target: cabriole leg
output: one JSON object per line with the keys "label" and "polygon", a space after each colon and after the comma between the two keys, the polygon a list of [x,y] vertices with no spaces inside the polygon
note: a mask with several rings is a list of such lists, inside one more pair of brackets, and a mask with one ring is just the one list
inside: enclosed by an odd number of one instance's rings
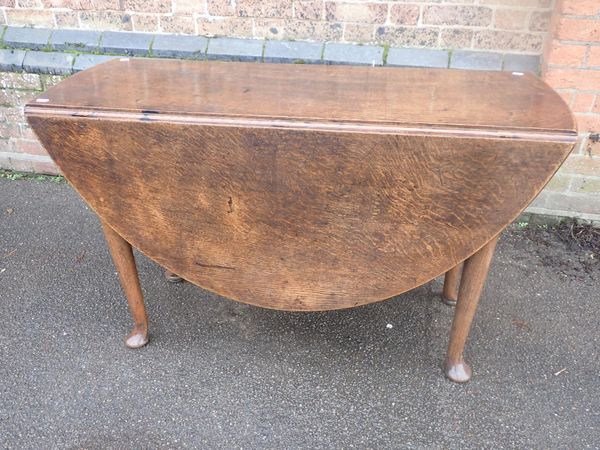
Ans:
{"label": "cabriole leg", "polygon": [[445,363],[445,375],[454,382],[467,382],[471,377],[471,367],[464,361],[463,354],[464,348],[485,281],[497,241],[499,236],[496,236],[476,253],[465,261],[451,330],[447,357]]}
{"label": "cabriole leg", "polygon": [[106,223],[102,222],[103,231],[110,250],[111,255],[119,276],[121,284],[128,302],[129,308],[133,318],[134,324],[134,328],[126,340],[126,346],[130,348],[138,348],[144,346],[148,341],[148,326],[147,315],[134,257],[131,245],[118,234]]}
{"label": "cabriole leg", "polygon": [[443,291],[442,295],[442,299],[444,303],[450,306],[455,306],[457,301],[460,279],[461,277],[462,263],[461,263],[451,269],[445,274]]}

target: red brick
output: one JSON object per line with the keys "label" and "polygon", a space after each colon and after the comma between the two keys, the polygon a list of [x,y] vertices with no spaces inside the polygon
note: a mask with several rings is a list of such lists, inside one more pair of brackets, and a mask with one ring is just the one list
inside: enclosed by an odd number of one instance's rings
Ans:
{"label": "red brick", "polygon": [[273,40],[285,39],[285,21],[282,19],[278,19],[268,18],[264,19],[258,18],[254,18],[254,25],[253,29],[255,38],[265,38]]}
{"label": "red brick", "polygon": [[423,15],[423,24],[442,25],[484,26],[491,25],[493,13],[491,8],[479,6],[461,5],[433,5],[425,8]]}
{"label": "red brick", "polygon": [[18,138],[22,137],[21,129],[18,124],[12,121],[0,122],[0,137],[4,140],[8,138]]}
{"label": "red brick", "polygon": [[494,22],[494,28],[498,29],[511,30],[521,30],[525,28],[526,22],[529,15],[529,11],[525,10],[502,9],[498,9],[495,11]]}
{"label": "red brick", "polygon": [[546,63],[550,65],[554,65],[578,67],[582,65],[585,58],[585,54],[587,49],[586,45],[573,45],[561,44],[557,42],[553,42],[546,58]]}
{"label": "red brick", "polygon": [[40,2],[37,0],[18,0],[18,7],[23,8],[38,8],[42,6]]}
{"label": "red brick", "polygon": [[160,19],[160,27],[162,32],[171,33],[191,34],[195,34],[195,24],[193,16],[174,15],[176,16],[162,16]]}
{"label": "red brick", "polygon": [[572,109],[575,112],[585,113],[590,112],[595,102],[596,95],[587,93],[577,93],[573,104]]}
{"label": "red brick", "polygon": [[[548,8],[551,4],[551,0],[479,0],[479,3],[484,4],[494,5],[509,6],[514,6],[536,8]],[[462,3],[466,3],[464,0]],[[473,3],[473,0],[470,1]]]}
{"label": "red brick", "polygon": [[44,90],[56,85],[65,79],[65,76],[57,75],[48,75],[44,74],[46,75],[40,75],[40,79]]}
{"label": "red brick", "polygon": [[593,114],[589,113],[587,114],[583,114],[575,113],[576,118],[579,132],[590,132],[595,133],[600,132],[600,114]]}
{"label": "red brick", "polygon": [[594,175],[598,176],[600,173],[600,158],[594,158],[587,156],[571,155],[565,162],[561,169],[568,173],[572,173],[586,175]]}
{"label": "red brick", "polygon": [[596,0],[563,0],[561,6],[561,10],[563,14],[570,15],[592,16],[600,13],[600,3]]}
{"label": "red brick", "polygon": [[594,104],[592,107],[592,112],[596,113],[600,113],[600,95],[598,95]]}
{"label": "red brick", "polygon": [[299,20],[286,20],[285,27],[286,38],[290,39],[324,41],[323,40],[337,41],[341,40],[342,36],[343,28],[342,24],[334,22]]}
{"label": "red brick", "polygon": [[568,40],[588,42],[600,42],[600,20],[563,18],[558,21],[555,37],[559,39]]}
{"label": "red brick", "polygon": [[261,14],[260,18],[293,18],[293,6],[291,0],[261,0]]}
{"label": "red brick", "polygon": [[54,17],[51,11],[47,10],[29,9],[5,9],[8,24],[15,26],[26,26],[45,27],[52,28],[54,25]]}
{"label": "red brick", "polygon": [[171,1],[165,0],[123,0],[123,9],[127,11],[137,11],[147,13],[168,13],[172,12],[172,8]]}
{"label": "red brick", "polygon": [[58,11],[54,13],[56,23],[58,28],[77,28],[79,24],[78,20],[78,16],[76,11],[62,11],[60,12]]}
{"label": "red brick", "polygon": [[95,6],[92,0],[42,0],[42,5],[46,8],[62,8],[78,10],[90,10],[95,8],[100,9],[98,5]]}
{"label": "red brick", "polygon": [[227,17],[219,19],[209,19],[201,17],[197,19],[198,34],[202,35],[221,36],[246,37],[252,37],[253,27],[252,19],[246,18],[239,18]]}
{"label": "red brick", "polygon": [[35,140],[18,139],[14,141],[16,150],[21,153],[33,155],[49,155],[39,141]]}
{"label": "red brick", "polygon": [[544,75],[544,79],[553,87],[557,89],[567,89],[590,90],[600,90],[600,71],[590,70],[566,69],[559,69],[549,68]]}
{"label": "red brick", "polygon": [[[95,9],[100,11],[105,10],[117,10],[121,9],[120,0],[93,0],[93,2]],[[90,0],[81,0],[81,4],[86,2]]]}
{"label": "red brick", "polygon": [[38,138],[37,137],[33,131],[28,125],[29,124],[20,124],[20,128],[22,137],[26,139],[36,140]]}
{"label": "red brick", "polygon": [[7,102],[13,105],[24,105],[29,100],[35,96],[35,92],[23,92],[23,90],[35,91],[33,90],[42,90],[40,75],[14,72],[2,72],[0,75],[0,89],[5,89],[10,91],[4,93],[3,99],[2,103]]}
{"label": "red brick", "polygon": [[[207,10],[209,15],[216,16],[232,16],[236,15],[236,9],[235,4],[233,4],[228,0],[212,0],[207,3]],[[178,12],[179,7],[176,3],[175,11]]]}
{"label": "red brick", "polygon": [[15,152],[14,145],[14,139],[0,139],[0,153],[5,153],[5,152],[9,153],[13,153]]}
{"label": "red brick", "polygon": [[[202,0],[178,0],[175,2],[173,2],[173,11],[175,14],[182,13],[184,14],[205,13],[206,9],[206,1]],[[213,3],[213,1],[210,2]]]}
{"label": "red brick", "polygon": [[131,15],[133,30],[136,31],[155,32],[159,30],[159,15],[141,14],[133,14]]}
{"label": "red brick", "polygon": [[13,94],[12,96],[13,89],[8,88],[4,88],[2,85],[2,80],[0,77],[0,107],[4,107],[13,106]]}
{"label": "red brick", "polygon": [[388,5],[380,3],[339,3],[327,2],[325,5],[325,17],[327,21],[357,22],[362,23],[382,24],[386,21]]}
{"label": "red brick", "polygon": [[451,48],[455,49],[470,48],[472,43],[473,33],[471,30],[465,29],[455,29],[451,28],[449,29],[442,29],[440,37],[440,46],[444,48]]}
{"label": "red brick", "polygon": [[82,29],[107,30],[124,31],[132,31],[132,23],[131,16],[125,13],[109,11],[87,11],[80,13],[80,21]]}
{"label": "red brick", "polygon": [[323,13],[323,0],[317,0],[315,1],[303,1],[294,3],[294,10],[295,18],[303,20],[321,20]]}
{"label": "red brick", "polygon": [[590,67],[600,67],[600,47],[593,46],[589,48],[589,52],[587,64]]}
{"label": "red brick", "polygon": [[570,106],[572,103],[575,94],[574,94],[572,90],[566,90],[568,91],[561,90],[557,90],[557,93],[562,97],[566,104]]}
{"label": "red brick", "polygon": [[416,5],[392,4],[390,8],[390,21],[395,24],[402,25],[416,25],[418,21],[419,15],[419,7]]}
{"label": "red brick", "polygon": [[377,42],[390,44],[395,46],[406,47],[433,47],[437,44],[439,36],[439,31],[435,28],[427,28],[400,26],[382,26],[375,29],[375,38]]}
{"label": "red brick", "polygon": [[531,53],[541,53],[543,46],[543,36],[540,34],[535,34],[507,31],[485,29],[475,31],[473,41],[473,48],[485,50],[496,50],[501,49],[504,51],[513,51]]}
{"label": "red brick", "polygon": [[533,12],[529,24],[529,29],[532,31],[539,31],[544,32],[548,31],[550,26],[551,12],[549,11],[540,11],[538,12]]}
{"label": "red brick", "polygon": [[[241,17],[275,18],[291,18],[293,14],[293,6],[291,0],[236,0],[236,14]],[[209,4],[209,13],[211,9]]]}
{"label": "red brick", "polygon": [[348,42],[355,42],[359,43],[370,42],[373,40],[374,26],[371,24],[347,23],[344,29],[344,40]]}

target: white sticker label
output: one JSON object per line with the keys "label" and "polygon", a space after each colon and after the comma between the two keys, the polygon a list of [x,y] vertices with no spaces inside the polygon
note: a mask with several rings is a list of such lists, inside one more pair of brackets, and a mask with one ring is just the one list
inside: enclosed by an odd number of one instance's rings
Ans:
{"label": "white sticker label", "polygon": [[49,99],[47,98],[38,98],[37,97],[36,102],[41,103],[45,103],[49,102]]}

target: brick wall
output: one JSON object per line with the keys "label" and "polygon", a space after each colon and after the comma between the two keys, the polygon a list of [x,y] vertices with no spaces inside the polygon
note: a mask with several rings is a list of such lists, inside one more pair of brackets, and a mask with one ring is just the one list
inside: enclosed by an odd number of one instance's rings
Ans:
{"label": "brick wall", "polygon": [[600,216],[600,14],[600,0],[562,0],[557,3],[552,19],[551,37],[546,44],[543,59],[543,78],[561,94],[574,112],[580,134],[579,142],[573,153],[543,193],[535,201],[532,210],[537,212],[567,215]]}
{"label": "brick wall", "polygon": [[263,38],[388,44],[395,46],[488,50],[541,55],[545,35],[548,29],[553,0],[402,0],[392,1],[348,0],[116,0],[0,0],[0,24],[23,26],[139,31]]}
{"label": "brick wall", "polygon": [[27,73],[0,72],[0,168],[7,168],[20,171],[54,174],[58,171],[26,122],[23,112],[23,107],[25,103],[40,92],[60,81],[63,77],[52,75],[43,75]]}

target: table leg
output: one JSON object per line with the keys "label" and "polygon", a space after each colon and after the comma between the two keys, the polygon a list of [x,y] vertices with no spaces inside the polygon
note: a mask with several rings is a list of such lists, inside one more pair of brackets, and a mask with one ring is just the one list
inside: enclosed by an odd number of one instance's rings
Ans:
{"label": "table leg", "polygon": [[471,376],[471,367],[464,361],[463,354],[464,348],[485,281],[490,264],[499,235],[491,240],[482,248],[465,261],[458,296],[450,337],[445,367],[446,376],[451,380],[457,382],[467,382]]}
{"label": "table leg", "polygon": [[442,301],[446,304],[450,306],[456,306],[458,295],[459,286],[461,275],[462,267],[463,263],[461,263],[451,269],[445,274],[443,290],[442,297]]}
{"label": "table leg", "polygon": [[107,223],[102,222],[103,231],[110,250],[111,255],[119,276],[122,287],[125,293],[134,323],[134,327],[132,331],[126,339],[126,346],[130,348],[138,348],[144,346],[148,341],[148,323],[146,310],[135,261],[131,245],[117,233]]}

